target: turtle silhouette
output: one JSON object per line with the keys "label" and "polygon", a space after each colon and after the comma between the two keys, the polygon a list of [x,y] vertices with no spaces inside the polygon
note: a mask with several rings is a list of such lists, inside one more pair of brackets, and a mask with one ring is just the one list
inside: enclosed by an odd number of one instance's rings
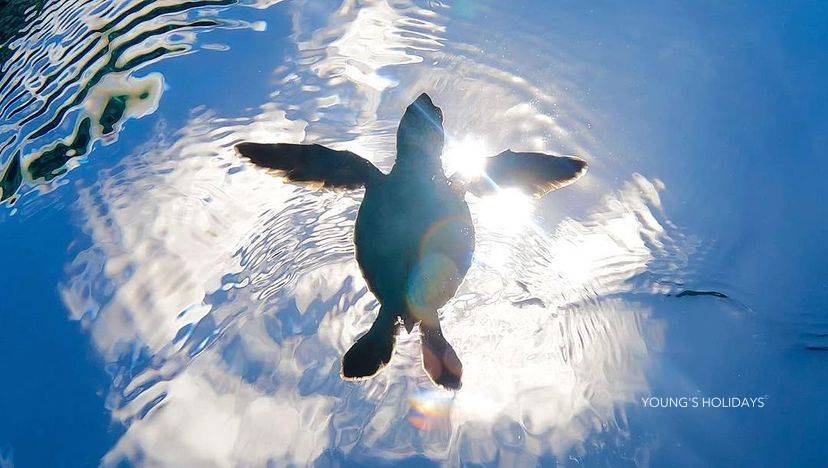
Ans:
{"label": "turtle silhouette", "polygon": [[398,332],[402,326],[409,332],[419,323],[423,367],[434,383],[451,390],[461,386],[462,363],[442,333],[437,311],[453,297],[471,264],[476,239],[465,192],[483,196],[505,187],[515,187],[536,198],[571,183],[586,171],[587,164],[579,158],[507,151],[486,159],[485,177],[470,181],[456,175],[450,178],[445,175],[441,162],[444,141],[443,114],[427,94],[421,94],[405,111],[397,132],[395,165],[386,175],[369,161],[351,152],[333,150],[320,145],[241,143],[236,146],[237,152],[257,166],[277,171],[290,181],[331,189],[366,189],[357,217],[354,237],[356,258],[369,288],[381,304],[379,313],[369,330],[357,340],[342,359],[342,377],[348,379],[368,378],[376,374],[391,360]]}

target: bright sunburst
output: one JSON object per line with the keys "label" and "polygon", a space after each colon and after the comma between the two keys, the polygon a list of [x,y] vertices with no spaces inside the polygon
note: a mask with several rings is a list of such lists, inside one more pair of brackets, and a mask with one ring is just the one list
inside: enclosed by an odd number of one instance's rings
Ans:
{"label": "bright sunburst", "polygon": [[456,140],[452,139],[448,141],[444,151],[443,158],[444,167],[446,172],[449,176],[455,173],[459,173],[465,178],[470,180],[475,179],[483,175],[486,164],[486,159],[491,153],[489,149],[481,138],[472,135],[468,135],[460,139]]}
{"label": "bright sunburst", "polygon": [[[494,194],[482,197],[477,204],[477,209],[479,221],[491,228],[512,233],[525,229],[531,220],[533,204],[530,198],[517,189],[511,188],[502,189],[498,187]],[[443,157],[444,169],[449,176],[458,173],[468,182],[485,176],[486,162],[492,151],[486,144],[484,139],[473,135],[467,135],[459,139],[451,139],[447,142]]]}

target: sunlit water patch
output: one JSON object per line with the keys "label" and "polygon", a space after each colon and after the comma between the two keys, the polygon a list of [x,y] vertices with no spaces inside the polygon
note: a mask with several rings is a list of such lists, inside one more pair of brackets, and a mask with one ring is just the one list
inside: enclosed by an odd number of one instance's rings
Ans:
{"label": "sunlit water patch", "polygon": [[[473,203],[479,229],[478,259],[457,297],[443,311],[444,330],[466,363],[463,389],[456,394],[434,390],[419,364],[419,345],[414,335],[403,337],[391,366],[375,379],[355,385],[339,378],[339,357],[371,322],[378,309],[353,260],[352,231],[360,196],[312,193],[274,181],[268,174],[246,168],[212,137],[247,132],[253,121],[213,129],[209,115],[195,117],[184,132],[140,150],[134,160],[80,193],[92,245],[71,264],[63,295],[75,318],[87,321],[94,343],[110,362],[119,362],[109,403],[114,413],[129,429],[107,460],[134,459],[189,463],[217,460],[224,464],[313,461],[328,449],[339,449],[356,456],[391,458],[422,453],[437,459],[491,462],[499,451],[531,447],[535,457],[551,451],[562,456],[598,428],[618,427],[617,408],[646,389],[647,339],[661,334],[657,321],[647,325],[649,310],[620,299],[599,299],[619,291],[659,253],[646,248],[661,226],[641,222],[659,208],[639,195],[653,186],[642,177],[605,202],[584,222],[568,219],[555,233],[532,232],[530,214],[519,231],[487,218],[498,204]],[[271,113],[272,133],[287,139],[301,138],[305,124],[290,121]],[[485,430],[494,422],[506,432]]]}
{"label": "sunlit water patch", "polygon": [[[466,122],[468,107],[485,105],[445,83],[456,77],[454,67],[406,68],[443,57],[445,34],[438,12],[413,5],[378,2],[357,8],[347,3],[320,20],[318,9],[297,10],[296,30],[297,56],[275,70],[280,85],[256,117],[219,117],[214,111],[198,110],[183,129],[140,148],[120,166],[81,191],[81,208],[92,243],[71,265],[62,292],[74,318],[85,321],[98,350],[115,365],[109,406],[128,431],[104,460],[114,463],[122,459],[185,464],[216,462],[223,465],[314,461],[333,450],[357,459],[392,459],[420,454],[442,461],[490,462],[506,454],[528,460],[550,453],[563,457],[601,431],[625,432],[621,408],[647,389],[648,343],[663,333],[647,308],[612,295],[629,290],[629,281],[647,269],[648,262],[677,254],[654,247],[671,241],[654,183],[637,174],[613,196],[596,197],[594,206],[575,218],[566,217],[554,228],[541,227],[539,207],[517,191],[471,200],[479,238],[475,263],[456,298],[442,312],[445,332],[466,364],[463,389],[456,394],[435,390],[421,368],[417,335],[402,336],[393,362],[380,376],[361,384],[341,381],[339,357],[370,324],[380,306],[365,286],[353,257],[352,230],[362,193],[332,194],[297,189],[243,164],[230,149],[237,141],[321,141],[362,153],[387,169],[391,163],[394,128],[408,93],[396,89],[433,88],[448,114],[450,135],[471,135],[448,142],[446,165],[459,164],[456,154],[475,157],[510,140],[506,133],[492,136],[499,115],[507,115],[519,133],[547,134],[554,120],[518,103],[529,92],[518,79],[479,83],[504,97],[501,102],[486,101],[493,119]],[[522,138],[534,149],[546,148],[540,141]],[[474,131],[487,134],[487,140],[473,137]]]}

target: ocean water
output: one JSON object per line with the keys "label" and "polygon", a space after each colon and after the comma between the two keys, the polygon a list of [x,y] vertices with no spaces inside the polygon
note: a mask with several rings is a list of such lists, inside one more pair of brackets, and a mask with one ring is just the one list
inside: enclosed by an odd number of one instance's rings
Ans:
{"label": "ocean water", "polygon": [[[329,1],[255,0],[13,0],[2,4],[0,26],[0,257],[0,466],[211,466],[356,465],[817,466],[828,457],[824,424],[828,419],[828,208],[828,6],[823,2],[612,2],[356,0]],[[464,363],[463,388],[455,393],[435,388],[421,367],[418,334],[402,335],[392,363],[373,380],[343,382],[339,358],[370,325],[379,308],[353,259],[353,225],[363,192],[324,192],[291,185],[239,160],[232,147],[241,141],[315,143],[356,152],[386,171],[393,165],[395,129],[406,106],[424,91],[443,109],[448,142],[443,163],[457,169],[506,149],[579,155],[591,168],[580,181],[534,202],[515,194],[468,198],[478,234],[474,262],[456,297],[440,311],[444,332]]]}

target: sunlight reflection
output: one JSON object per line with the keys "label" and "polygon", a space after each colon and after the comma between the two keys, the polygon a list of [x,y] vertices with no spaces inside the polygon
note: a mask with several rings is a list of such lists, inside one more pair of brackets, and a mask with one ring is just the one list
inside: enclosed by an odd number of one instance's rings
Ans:
{"label": "sunlight reflection", "polygon": [[[375,78],[389,76],[403,89],[439,89],[441,107],[453,110],[446,131],[465,136],[470,129],[486,136],[449,139],[443,160],[447,170],[472,178],[484,175],[486,158],[519,137],[542,150],[590,154],[571,138],[560,149],[541,140],[558,126],[579,129],[563,93],[554,99],[476,54],[468,61],[420,68],[403,66],[439,59],[443,28],[413,4],[347,1],[330,16],[313,17],[297,7],[294,26],[301,53],[298,69],[285,68],[290,79],[256,117],[220,121],[212,112],[196,113],[180,133],[158,137],[82,191],[78,206],[93,245],[71,262],[61,294],[74,319],[86,319],[94,345],[115,371],[108,403],[125,430],[103,465],[140,461],[151,464],[230,466],[313,463],[329,453],[393,460],[416,455],[452,464],[496,462],[520,444],[528,463],[549,452],[561,457],[624,421],[623,407],[647,389],[646,369],[652,336],[660,336],[659,324],[644,306],[616,295],[630,289],[628,282],[666,255],[658,247],[668,238],[655,186],[641,176],[602,202],[571,213],[545,236],[534,226],[535,203],[513,188],[485,198],[470,197],[477,235],[476,260],[457,296],[441,311],[444,332],[464,360],[464,388],[455,394],[435,390],[422,369],[418,334],[400,334],[393,359],[377,378],[348,383],[339,379],[339,357],[370,325],[380,305],[366,287],[353,258],[353,223],[362,193],[312,193],[281,183],[237,163],[228,147],[240,140],[332,142],[380,161],[387,154],[400,109],[391,105],[402,91]],[[459,68],[475,78],[475,87],[452,87]],[[518,100],[541,103],[507,114]],[[537,118],[538,112],[549,112],[554,100],[555,118]],[[152,357],[136,364],[137,353]]]}
{"label": "sunlight reflection", "polygon": [[487,157],[492,154],[482,139],[472,135],[467,135],[460,139],[449,139],[446,144],[443,155],[443,163],[447,175],[458,173],[468,180],[476,179],[484,174]]}
{"label": "sunlight reflection", "polygon": [[495,195],[483,197],[475,204],[475,211],[478,217],[478,221],[487,227],[505,233],[517,233],[528,228],[532,219],[534,205],[532,199],[517,189],[507,188],[498,191]]}
{"label": "sunlight reflection", "polygon": [[[273,181],[261,171],[239,170],[228,175],[223,153],[198,152],[217,131],[210,131],[211,113],[192,121],[174,144],[162,138],[83,193],[79,202],[95,245],[75,260],[61,294],[77,319],[90,310],[100,310],[88,326],[97,348],[110,362],[126,362],[108,398],[115,420],[125,423],[126,431],[104,460],[105,467],[147,456],[152,462],[171,461],[178,465],[265,465],[270,459],[285,463],[313,463],[328,447],[355,457],[365,454],[390,459],[416,455],[447,461],[493,462],[503,441],[516,436],[537,448],[533,453],[564,455],[594,434],[617,426],[624,417],[621,406],[646,390],[647,338],[661,333],[645,307],[618,298],[595,300],[598,296],[623,291],[627,279],[644,270],[655,254],[643,238],[665,238],[652,212],[658,205],[654,186],[641,177],[591,210],[585,221],[565,220],[549,236],[540,236],[531,225],[532,205],[521,193],[511,190],[475,201],[480,248],[474,255],[489,262],[492,250],[505,247],[508,260],[498,268],[472,267],[456,299],[442,310],[444,332],[464,361],[463,389],[455,394],[434,389],[422,370],[418,335],[401,334],[393,361],[379,376],[365,382],[343,382],[339,377],[339,357],[370,324],[379,306],[367,291],[350,249],[357,201],[347,196],[310,194]],[[276,120],[280,113],[269,112],[275,134],[296,141],[307,124]],[[133,364],[135,348],[152,356],[152,365]],[[546,306],[524,307],[516,303],[532,296]],[[92,294],[101,288],[117,291],[110,300]],[[182,197],[194,202],[181,212],[176,207]],[[227,132],[245,132],[250,125],[235,125]],[[164,287],[175,276],[178,287]],[[137,291],[153,291],[146,298]]]}

